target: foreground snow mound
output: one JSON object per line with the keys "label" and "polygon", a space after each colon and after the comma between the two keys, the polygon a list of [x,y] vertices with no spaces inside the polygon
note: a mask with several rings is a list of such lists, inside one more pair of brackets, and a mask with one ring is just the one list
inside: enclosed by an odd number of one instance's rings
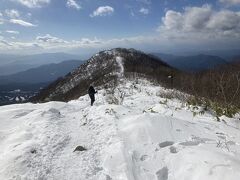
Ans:
{"label": "foreground snow mound", "polygon": [[[30,104],[2,106],[0,110],[0,179],[31,179],[102,180],[211,180],[238,180],[240,176],[240,125],[237,118],[229,119],[222,116],[220,123],[209,113],[193,113],[193,109],[189,108],[177,100],[167,100],[159,96],[163,92],[167,92],[163,88],[154,86],[147,82],[142,81],[135,84],[129,82],[119,86],[114,96],[107,95],[105,91],[99,91],[95,105],[90,108],[88,95],[81,97],[77,100],[66,103],[60,102],[53,102],[42,104]],[[110,98],[116,98],[121,105],[108,104]],[[88,149],[85,151],[79,151],[73,152],[78,145]]]}

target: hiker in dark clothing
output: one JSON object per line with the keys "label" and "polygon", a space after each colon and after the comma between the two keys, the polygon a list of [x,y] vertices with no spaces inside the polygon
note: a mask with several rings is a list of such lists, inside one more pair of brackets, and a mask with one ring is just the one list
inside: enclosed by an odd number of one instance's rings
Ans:
{"label": "hiker in dark clothing", "polygon": [[97,91],[94,91],[96,90],[92,87],[94,86],[90,86],[88,92],[89,95],[91,100],[91,105],[92,107],[95,100],[95,93],[97,93]]}

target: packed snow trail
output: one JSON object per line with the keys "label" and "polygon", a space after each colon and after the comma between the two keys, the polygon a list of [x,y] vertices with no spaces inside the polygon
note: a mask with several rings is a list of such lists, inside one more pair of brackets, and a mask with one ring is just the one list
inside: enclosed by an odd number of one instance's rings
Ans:
{"label": "packed snow trail", "polygon": [[116,59],[116,61],[119,67],[118,77],[121,78],[124,76],[124,72],[123,59],[122,57],[117,56]]}
{"label": "packed snow trail", "polygon": [[[12,179],[31,180],[45,179],[78,180],[203,180],[238,180],[240,176],[240,124],[236,117],[231,119],[221,116],[221,122],[217,122],[214,116],[209,112],[195,115],[202,109],[195,110],[176,100],[167,100],[159,96],[163,92],[170,91],[152,85],[144,80],[137,83],[128,82],[118,87],[118,91],[124,92],[125,96],[122,105],[109,105],[106,99],[113,98],[103,90],[98,91],[96,102],[92,108],[88,95],[67,103],[59,102],[52,102],[41,104],[30,104],[2,106],[0,110],[0,179],[8,180]],[[84,146],[87,151],[73,152],[77,146]],[[120,100],[117,93],[113,96]]]}

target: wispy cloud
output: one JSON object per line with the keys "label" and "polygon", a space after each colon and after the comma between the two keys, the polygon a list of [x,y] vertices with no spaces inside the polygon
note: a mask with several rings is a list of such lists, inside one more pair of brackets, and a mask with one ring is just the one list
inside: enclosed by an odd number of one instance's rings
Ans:
{"label": "wispy cloud", "polygon": [[149,14],[149,9],[145,8],[142,7],[139,11],[141,13],[145,15]]}
{"label": "wispy cloud", "polygon": [[0,48],[8,49],[10,46],[12,50],[13,48],[14,50],[14,48],[11,43],[10,43],[5,40],[4,39],[4,38],[0,36]]}
{"label": "wispy cloud", "polygon": [[6,30],[7,33],[14,34],[19,34],[19,32],[17,31],[10,30]]}
{"label": "wispy cloud", "polygon": [[101,6],[97,8],[90,16],[90,17],[101,16],[105,16],[110,15],[114,12],[114,8],[109,6]]}
{"label": "wispy cloud", "polygon": [[29,22],[23,21],[25,20],[17,19],[10,19],[9,23],[10,22],[11,23],[20,25],[26,27],[35,27],[38,26]]}
{"label": "wispy cloud", "polygon": [[185,48],[187,44],[187,46],[192,48],[201,46],[207,48],[215,47],[217,42],[220,46],[219,47],[227,48],[233,45],[237,47],[240,45],[238,39],[234,38],[233,37],[233,41],[229,41],[229,39],[215,39],[215,38],[201,41],[200,37],[197,42],[193,37],[192,41],[186,38],[185,37],[184,42],[180,39],[171,39],[163,34],[147,36],[136,36],[123,38],[107,39],[101,39],[95,38],[91,39],[87,38],[83,38],[79,40],[68,40],[47,34],[43,36],[38,36],[31,41],[26,42],[22,41],[18,41],[14,40],[15,41],[6,40],[2,39],[2,43],[0,40],[0,52],[4,52],[6,50],[14,50],[14,52],[18,52],[22,53],[31,51],[32,52],[49,52],[62,51],[69,52],[67,51],[75,52],[80,50],[84,50],[85,52],[111,48],[115,47],[119,47],[134,48],[146,50],[146,48],[149,50],[159,50],[159,48],[163,50],[169,47],[179,49],[184,46]]}
{"label": "wispy cloud", "polygon": [[37,52],[40,50],[44,50],[48,52],[52,50],[62,51],[61,50],[67,51],[77,49],[100,49],[105,48],[103,49],[121,46],[126,47],[133,47],[137,45],[144,45],[149,43],[150,44],[154,42],[155,44],[158,40],[159,41],[156,37],[152,37],[140,36],[124,38],[108,39],[100,39],[96,38],[96,37],[92,39],[88,38],[83,38],[79,40],[67,40],[48,34],[45,35],[36,37],[35,40],[29,42],[25,42],[9,41],[2,39],[5,42],[0,42],[0,50],[8,49],[15,50],[23,51],[36,50]]}
{"label": "wispy cloud", "polygon": [[44,5],[49,4],[51,0],[13,0],[11,1],[15,1],[29,8],[39,8],[43,6]]}
{"label": "wispy cloud", "polygon": [[[6,9],[4,12],[4,14],[0,12],[0,25],[2,20],[2,24],[5,23],[10,23],[20,25],[26,27],[34,27],[38,26],[30,22],[23,20],[20,15],[21,14],[18,10],[14,9]],[[14,34],[13,33],[17,34],[17,31],[6,31],[6,32],[10,33]],[[29,18],[28,14],[27,15]]]}
{"label": "wispy cloud", "polygon": [[39,45],[38,46],[38,47],[42,47],[44,49],[59,49],[64,48],[68,49],[80,47],[92,47],[98,45],[102,43],[99,39],[96,38],[92,39],[87,38],[83,38],[80,40],[65,40],[61,38],[55,36],[49,35],[51,34],[47,34],[43,36],[37,36],[35,42],[32,43]]}
{"label": "wispy cloud", "polygon": [[18,10],[13,9],[9,10],[11,9],[7,9],[6,8],[5,13],[9,18],[19,18],[20,16],[20,14]]}
{"label": "wispy cloud", "polygon": [[82,8],[81,7],[76,1],[77,0],[67,0],[67,4],[66,2],[67,6],[67,7],[72,8],[74,8],[78,10]]}
{"label": "wispy cloud", "polygon": [[43,43],[47,43],[60,44],[58,43],[63,44],[67,42],[61,39],[50,35],[51,34],[47,34],[43,36],[37,36],[36,38],[37,42]]}

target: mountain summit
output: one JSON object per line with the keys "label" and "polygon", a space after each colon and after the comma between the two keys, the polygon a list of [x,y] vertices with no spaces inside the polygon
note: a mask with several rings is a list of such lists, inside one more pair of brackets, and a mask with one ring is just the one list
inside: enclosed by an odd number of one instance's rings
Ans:
{"label": "mountain summit", "polygon": [[56,81],[40,92],[37,96],[32,99],[32,101],[37,102],[42,102],[54,100],[66,101],[78,98],[80,96],[86,94],[88,88],[91,84],[95,86],[102,86],[107,84],[112,81],[125,76],[128,76],[135,73],[144,75],[145,76],[153,76],[161,78],[163,82],[167,80],[168,76],[175,70],[165,63],[159,59],[146,54],[140,51],[133,49],[114,48],[110,50],[102,51],[98,53],[93,56],[83,64],[63,78]]}

